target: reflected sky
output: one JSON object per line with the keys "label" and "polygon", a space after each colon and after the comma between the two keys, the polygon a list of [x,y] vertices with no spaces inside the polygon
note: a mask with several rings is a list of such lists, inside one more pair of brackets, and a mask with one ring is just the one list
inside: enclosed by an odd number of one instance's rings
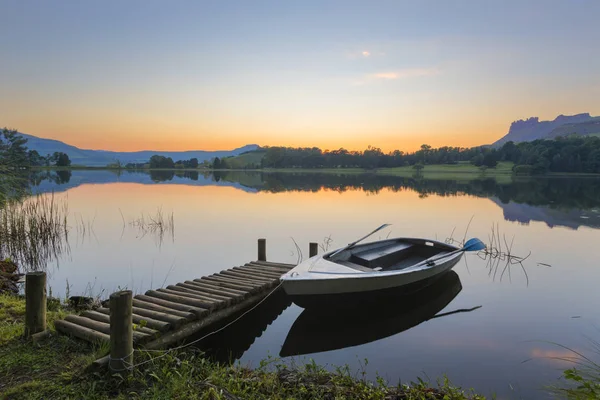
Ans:
{"label": "reflected sky", "polygon": [[[361,345],[292,358],[299,362],[312,358],[321,364],[349,365],[353,371],[360,369],[360,363],[368,358],[367,375],[373,379],[377,373],[393,383],[447,374],[454,383],[503,398],[546,398],[542,385],[556,383],[564,364],[550,358],[564,355],[564,350],[543,341],[551,341],[589,352],[591,347],[583,335],[597,337],[599,324],[597,286],[600,277],[595,250],[600,233],[585,217],[575,227],[547,220],[541,210],[555,219],[581,211],[593,216],[597,209],[592,196],[581,196],[581,189],[564,192],[543,206],[531,201],[517,203],[518,198],[553,198],[546,192],[523,192],[536,189],[536,184],[498,187],[512,190],[511,200],[503,203],[499,196],[478,190],[469,194],[464,183],[454,183],[464,189],[451,195],[430,191],[423,197],[423,189],[431,182],[395,190],[384,185],[376,192],[350,187],[342,192],[332,189],[266,191],[260,178],[257,185],[200,175],[197,180],[174,176],[171,181],[154,182],[147,174],[118,175],[105,171],[74,171],[68,182],[41,182],[38,191],[57,189],[55,196],[68,201],[72,231],[69,255],[48,269],[53,295],[64,295],[68,279],[71,294],[104,293],[127,287],[137,292],[195,278],[256,259],[257,238],[267,238],[267,259],[284,262],[296,262],[295,240],[307,257],[309,241],[323,243],[326,237],[332,237],[332,248],[343,246],[385,222],[393,225],[372,240],[392,236],[426,237],[443,240],[452,235],[461,240],[472,217],[466,236],[487,240],[494,223],[509,242],[514,237],[513,254],[532,256],[524,263],[530,284],[518,264],[502,277],[490,275],[485,261],[468,254],[454,269],[463,288],[441,312],[483,306],[476,311],[427,320],[407,330]],[[289,331],[303,309],[291,304],[274,320],[269,319],[243,350],[238,362],[255,366],[268,355],[278,356]],[[166,238],[159,247],[153,235],[143,235],[129,223],[143,214],[151,215],[159,208],[174,215],[174,240]],[[77,219],[91,222],[93,230],[84,237],[76,233]],[[530,219],[525,223],[506,217],[516,205]],[[579,202],[585,206],[579,210],[572,205]],[[561,198],[562,205],[556,208],[556,199]],[[594,182],[581,184],[583,190]]]}

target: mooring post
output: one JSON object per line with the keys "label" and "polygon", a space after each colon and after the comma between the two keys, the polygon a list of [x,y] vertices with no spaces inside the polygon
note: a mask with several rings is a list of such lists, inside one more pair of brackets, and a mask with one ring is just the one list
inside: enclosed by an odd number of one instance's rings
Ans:
{"label": "mooring post", "polygon": [[26,285],[25,289],[26,293],[26,313],[25,336],[28,338],[35,334],[46,330],[46,317],[47,305],[46,282],[46,272],[32,272],[26,274]]}
{"label": "mooring post", "polygon": [[312,257],[317,255],[318,253],[318,243],[311,242],[310,244],[309,242],[309,257]]}
{"label": "mooring post", "polygon": [[132,291],[127,290],[111,293],[109,302],[110,312],[110,349],[109,368],[111,371],[120,372],[127,371],[133,363],[133,337],[132,314]]}
{"label": "mooring post", "polygon": [[265,261],[267,260],[266,255],[266,239],[262,238],[260,239],[258,239],[258,261]]}

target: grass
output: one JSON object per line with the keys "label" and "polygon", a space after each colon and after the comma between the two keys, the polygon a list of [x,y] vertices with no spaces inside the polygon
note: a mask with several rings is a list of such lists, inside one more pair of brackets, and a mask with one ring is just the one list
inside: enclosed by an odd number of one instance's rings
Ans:
{"label": "grass", "polygon": [[266,151],[253,151],[251,152],[244,153],[237,156],[224,158],[225,161],[230,168],[235,169],[242,169],[250,165],[260,165],[263,157],[266,153]]}
{"label": "grass", "polygon": [[[184,352],[170,352],[159,358],[153,353],[136,352],[135,362],[150,361],[125,375],[113,374],[107,371],[91,371],[87,369],[94,360],[106,354],[107,347],[94,347],[86,343],[56,334],[36,343],[21,338],[25,308],[23,298],[0,294],[0,398],[5,399],[233,399],[446,399],[484,399],[474,393],[450,386],[448,380],[442,380],[434,387],[423,381],[408,385],[390,386],[380,378],[372,383],[342,367],[332,373],[313,363],[299,367],[289,368],[274,359],[265,360],[256,370],[237,365],[217,364],[205,358],[200,351],[189,348]],[[65,311],[48,311],[49,328],[53,328],[52,321],[64,315]]]}
{"label": "grass", "polygon": [[49,195],[40,194],[24,200],[7,201],[0,210],[0,259],[9,258],[24,269],[29,270],[39,270],[45,268],[47,262],[57,258],[63,253],[68,251],[68,228],[67,223],[68,207],[66,202],[56,201],[53,194]]}

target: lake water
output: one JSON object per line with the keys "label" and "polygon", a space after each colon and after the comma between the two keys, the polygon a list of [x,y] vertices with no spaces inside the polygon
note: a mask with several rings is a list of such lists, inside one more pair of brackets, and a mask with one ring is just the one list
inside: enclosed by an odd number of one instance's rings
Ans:
{"label": "lake water", "polygon": [[[476,255],[466,255],[438,291],[426,294],[413,309],[405,304],[390,304],[387,310],[374,310],[372,315],[319,322],[278,293],[230,329],[204,343],[206,348],[218,346],[220,358],[230,355],[244,365],[256,366],[265,357],[302,353],[282,360],[301,363],[313,359],[320,364],[347,366],[353,371],[364,371],[368,378],[383,377],[393,383],[446,376],[455,384],[501,398],[548,398],[543,385],[554,384],[568,365],[552,358],[572,355],[550,342],[556,342],[593,355],[588,337],[598,338],[600,298],[597,289],[600,273],[598,262],[600,233],[600,180],[593,178],[541,178],[513,181],[508,176],[499,181],[481,178],[472,181],[440,180],[360,175],[228,173],[212,174],[160,172],[150,174],[99,170],[50,173],[37,176],[34,191],[54,194],[55,198],[69,202],[70,251],[48,267],[52,294],[64,296],[68,282],[70,294],[107,294],[122,287],[139,292],[217,272],[256,259],[258,238],[267,238],[267,256],[270,261],[297,262],[296,242],[306,258],[309,242],[329,243],[329,248],[341,247],[386,222],[393,225],[371,239],[399,236],[462,240],[465,235],[489,242],[492,225],[509,244],[514,239],[512,254],[530,257],[520,265],[501,261],[493,266]],[[174,234],[144,233],[131,223],[143,216],[155,215],[158,209],[174,218]],[[432,317],[437,314],[478,307],[475,311]],[[81,220],[88,227],[84,235]]]}

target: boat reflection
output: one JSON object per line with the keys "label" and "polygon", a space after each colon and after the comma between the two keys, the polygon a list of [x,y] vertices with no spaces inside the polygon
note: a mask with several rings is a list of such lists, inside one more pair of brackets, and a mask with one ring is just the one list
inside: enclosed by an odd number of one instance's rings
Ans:
{"label": "boat reflection", "polygon": [[[409,295],[399,296],[393,299],[386,298],[386,302],[377,306],[371,304],[367,307],[354,308],[344,313],[327,314],[324,310],[307,309],[300,314],[290,329],[279,354],[282,357],[310,354],[355,346],[371,342],[400,333],[430,319],[450,314],[450,313],[435,315],[446,307],[458,294],[463,289],[458,274],[453,271],[449,271],[430,285],[423,289]],[[455,311],[462,312],[475,309]]]}

